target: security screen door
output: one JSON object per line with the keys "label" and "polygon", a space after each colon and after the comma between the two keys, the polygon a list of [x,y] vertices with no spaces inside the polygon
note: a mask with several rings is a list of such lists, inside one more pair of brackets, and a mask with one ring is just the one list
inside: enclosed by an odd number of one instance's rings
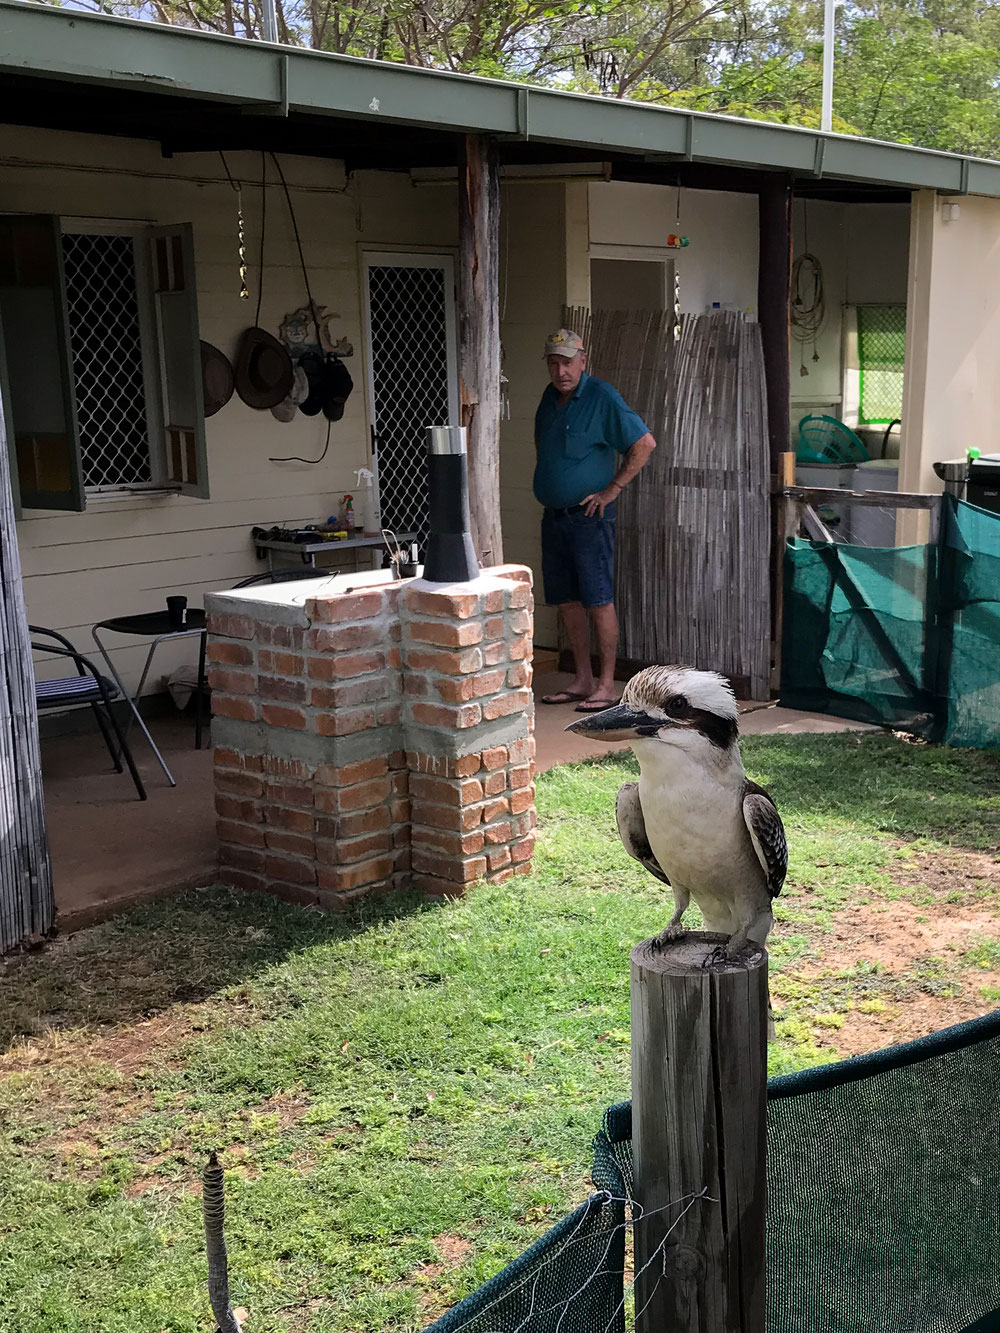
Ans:
{"label": "security screen door", "polygon": [[459,423],[454,272],[451,256],[370,252],[363,255],[369,404],[374,459],[382,526],[397,532],[411,530],[418,532],[422,557],[428,529],[427,456],[426,427]]}

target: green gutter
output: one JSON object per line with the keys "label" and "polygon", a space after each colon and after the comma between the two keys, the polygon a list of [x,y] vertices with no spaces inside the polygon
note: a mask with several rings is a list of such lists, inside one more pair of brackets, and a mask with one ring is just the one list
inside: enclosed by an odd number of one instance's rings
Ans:
{"label": "green gutter", "polygon": [[0,72],[107,87],[138,88],[268,114],[298,112],[519,138],[580,149],[596,149],[659,160],[689,160],[850,181],[1000,197],[1000,163],[805,129],[601,98],[293,48],[10,0],[0,0]]}

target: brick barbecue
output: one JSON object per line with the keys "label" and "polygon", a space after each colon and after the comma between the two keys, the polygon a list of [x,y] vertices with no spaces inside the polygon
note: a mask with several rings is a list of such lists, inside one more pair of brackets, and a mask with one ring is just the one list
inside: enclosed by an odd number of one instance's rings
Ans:
{"label": "brick barbecue", "polygon": [[260,587],[206,597],[221,877],[236,885],[331,909],[366,893],[411,888],[436,896],[456,896],[478,880],[498,881],[530,869],[535,827],[531,575],[526,567],[507,565],[483,571],[476,580],[447,586],[417,579],[377,583],[383,573]]}

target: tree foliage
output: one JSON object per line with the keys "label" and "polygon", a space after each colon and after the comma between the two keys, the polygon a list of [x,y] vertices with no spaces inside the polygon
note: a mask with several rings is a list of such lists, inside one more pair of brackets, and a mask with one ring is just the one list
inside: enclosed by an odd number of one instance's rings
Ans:
{"label": "tree foliage", "polygon": [[[620,98],[631,98],[801,125],[819,125],[822,76],[822,0],[507,0],[276,0],[280,39],[290,45],[487,76],[524,80]],[[1000,8],[994,0],[849,0],[838,9],[834,91],[835,129],[884,139],[989,156],[1000,156]],[[74,0],[79,7],[252,38],[262,36],[262,0]]]}

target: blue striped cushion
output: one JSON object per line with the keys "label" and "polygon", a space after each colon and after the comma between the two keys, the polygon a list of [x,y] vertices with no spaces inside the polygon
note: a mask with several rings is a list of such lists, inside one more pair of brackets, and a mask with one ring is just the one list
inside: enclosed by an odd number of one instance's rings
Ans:
{"label": "blue striped cushion", "polygon": [[[60,704],[67,704],[100,701],[101,695],[96,681],[88,675],[46,680],[36,681],[36,700],[39,707],[54,706]],[[110,680],[104,680],[110,698],[115,698],[118,693],[117,687]]]}

